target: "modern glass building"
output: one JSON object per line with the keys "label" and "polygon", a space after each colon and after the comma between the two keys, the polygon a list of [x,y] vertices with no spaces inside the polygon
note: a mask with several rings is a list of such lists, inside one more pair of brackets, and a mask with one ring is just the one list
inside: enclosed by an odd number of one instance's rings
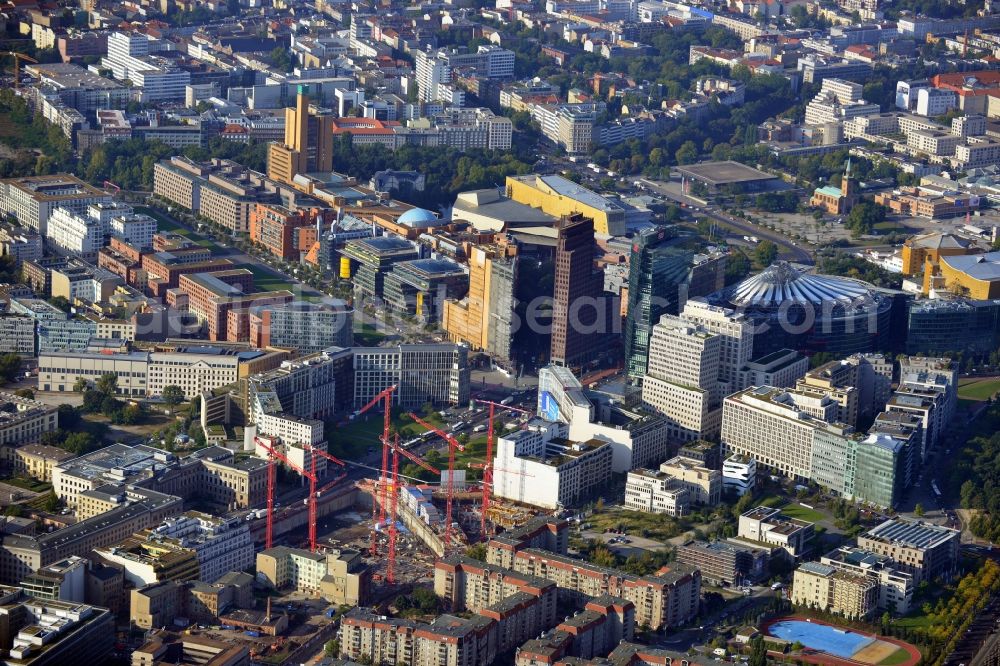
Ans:
{"label": "modern glass building", "polygon": [[625,325],[625,356],[629,377],[641,377],[646,374],[651,330],[663,314],[678,315],[680,304],[684,299],[693,260],[693,252],[676,246],[672,243],[676,238],[670,229],[660,227],[641,232],[632,247],[629,270],[628,301],[628,315]]}
{"label": "modern glass building", "polygon": [[908,324],[905,353],[934,355],[962,351],[974,353],[989,353],[1000,347],[1000,300],[934,300],[912,301],[908,311]]}

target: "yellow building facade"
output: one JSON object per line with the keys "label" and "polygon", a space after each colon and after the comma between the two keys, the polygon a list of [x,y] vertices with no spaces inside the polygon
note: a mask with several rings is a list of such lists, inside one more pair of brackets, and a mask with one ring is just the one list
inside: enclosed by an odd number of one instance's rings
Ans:
{"label": "yellow building facade", "polygon": [[527,176],[509,176],[506,180],[506,196],[517,202],[540,209],[547,214],[557,218],[578,214],[594,219],[595,234],[606,236],[624,235],[626,229],[624,208],[596,193],[561,176],[525,175]]}

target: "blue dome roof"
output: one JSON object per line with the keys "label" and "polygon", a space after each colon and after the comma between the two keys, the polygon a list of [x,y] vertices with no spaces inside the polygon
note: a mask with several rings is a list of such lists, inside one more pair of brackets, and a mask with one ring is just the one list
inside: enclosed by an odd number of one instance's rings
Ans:
{"label": "blue dome roof", "polygon": [[404,225],[412,227],[418,227],[435,226],[443,223],[431,211],[420,208],[413,208],[402,214],[397,220],[398,223]]}

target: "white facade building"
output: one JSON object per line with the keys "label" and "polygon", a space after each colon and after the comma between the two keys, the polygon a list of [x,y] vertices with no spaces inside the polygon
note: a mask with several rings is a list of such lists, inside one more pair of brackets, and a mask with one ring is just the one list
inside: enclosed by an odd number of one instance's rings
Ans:
{"label": "white facade building", "polygon": [[629,471],[627,476],[624,505],[627,509],[649,513],[663,514],[675,517],[683,516],[690,508],[690,491],[682,482],[663,472],[643,469]]}
{"label": "white facade building", "polygon": [[755,485],[756,471],[756,462],[753,457],[738,455],[732,455],[723,462],[722,478],[724,491],[731,491],[736,493],[740,496],[752,491]]}
{"label": "white facade building", "polygon": [[528,428],[500,437],[497,441],[497,452],[494,462],[493,490],[496,496],[531,505],[552,509],[572,506],[610,480],[612,464],[612,448],[609,442],[597,439],[581,442],[575,442],[565,439],[566,426],[560,423],[536,419],[528,423]]}
{"label": "white facade building", "polygon": [[917,92],[917,99],[915,113],[922,116],[938,116],[947,113],[949,110],[958,106],[957,96],[954,91],[930,87],[926,88],[920,88]]}
{"label": "white facade building", "polygon": [[115,32],[108,36],[108,54],[101,62],[102,67],[110,69],[115,79],[122,81],[129,81],[135,86],[142,89],[144,101],[185,101],[185,88],[190,84],[191,78],[190,73],[179,68],[168,60],[152,54],[172,49],[172,44],[161,40],[155,40],[141,33],[129,33]]}
{"label": "white facade building", "polygon": [[148,539],[164,538],[177,540],[183,547],[192,549],[196,552],[200,567],[200,582],[211,583],[227,573],[246,569],[254,564],[254,549],[248,523],[237,518],[218,518],[207,514],[191,511],[180,516],[168,518],[159,526],[145,533]]}
{"label": "white facade building", "polygon": [[90,210],[84,213],[77,214],[66,208],[56,208],[50,217],[46,236],[50,248],[64,255],[79,256],[90,261],[94,260],[99,250],[105,245],[108,229],[106,224],[99,217],[95,217],[90,214]]}

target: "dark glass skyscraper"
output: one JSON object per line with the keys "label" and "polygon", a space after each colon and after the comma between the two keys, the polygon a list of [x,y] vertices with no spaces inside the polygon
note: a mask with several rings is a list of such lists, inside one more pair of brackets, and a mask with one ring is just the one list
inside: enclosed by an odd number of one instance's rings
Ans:
{"label": "dark glass skyscraper", "polygon": [[603,288],[603,276],[594,268],[595,252],[594,220],[575,213],[560,220],[555,258],[555,278],[553,294],[551,356],[552,364],[578,369],[599,357],[611,338],[610,321],[611,298],[606,297]]}
{"label": "dark glass skyscraper", "polygon": [[693,261],[693,252],[675,245],[676,238],[670,229],[662,227],[643,231],[633,243],[629,267],[628,312],[625,324],[625,361],[629,377],[642,377],[646,372],[648,360],[649,341],[651,330],[663,314],[678,314],[680,304],[686,296],[686,288]]}

